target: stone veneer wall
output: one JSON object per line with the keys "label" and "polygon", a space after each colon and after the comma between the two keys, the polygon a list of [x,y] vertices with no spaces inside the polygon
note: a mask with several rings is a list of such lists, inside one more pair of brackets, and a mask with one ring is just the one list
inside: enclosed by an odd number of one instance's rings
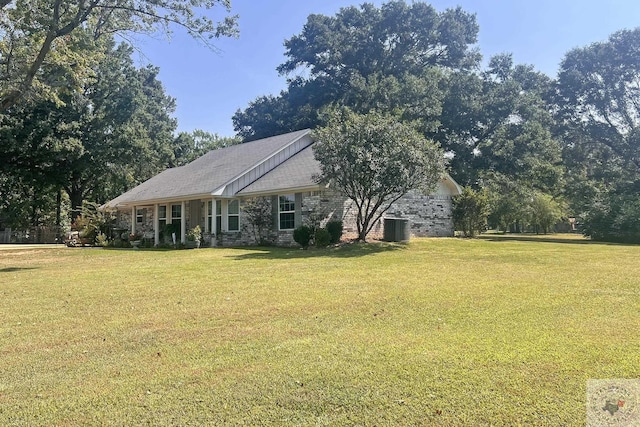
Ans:
{"label": "stone veneer wall", "polygon": [[[385,214],[382,218],[404,218],[410,220],[410,232],[412,237],[440,237],[453,236],[452,203],[451,195],[425,195],[416,191],[412,191],[396,202]],[[342,220],[344,232],[343,237],[348,239],[357,237],[357,228],[356,223],[357,209],[352,201],[336,192],[331,190],[326,190],[321,192],[303,193],[301,211],[302,223],[306,225],[314,225],[325,226],[329,220]],[[249,199],[243,199],[241,203],[241,212],[240,217],[241,231],[236,233],[230,232],[222,236],[221,246],[234,246],[251,245],[256,243],[242,209]],[[268,241],[280,246],[295,246],[292,231],[275,231],[271,230],[268,234]],[[383,238],[383,220],[379,220],[374,226],[369,236],[373,238]]]}
{"label": "stone veneer wall", "polygon": [[[393,204],[380,220],[375,223],[369,235],[370,238],[383,238],[383,218],[398,218],[409,219],[410,227],[410,233],[412,237],[446,237],[454,235],[454,231],[452,215],[452,198],[448,195],[426,195],[416,191],[411,191]],[[348,199],[343,201],[344,208],[343,212],[344,236],[348,238],[357,238],[357,230],[356,221],[357,209],[354,203]]]}
{"label": "stone veneer wall", "polygon": [[[412,237],[428,236],[432,237],[453,236],[452,199],[447,195],[425,195],[413,190],[395,203],[382,218],[404,218],[410,220],[410,231]],[[357,237],[356,217],[357,209],[352,201],[332,190],[302,194],[301,218],[303,224],[325,226],[330,219],[342,220],[344,231],[343,237],[348,239]],[[226,247],[256,245],[256,240],[246,217],[244,206],[251,200],[247,198],[240,201],[240,232],[223,232],[218,238],[218,245]],[[278,231],[273,228],[267,232],[267,241],[280,246],[295,246],[292,230]],[[136,230],[141,231],[149,238],[153,238],[153,207],[140,207],[146,209],[143,224],[136,224]],[[130,231],[131,223],[130,210],[118,212],[118,223],[120,227]],[[381,238],[383,234],[383,220],[375,224],[369,236],[373,238]],[[196,225],[190,223],[190,203],[186,202],[184,214],[187,220],[186,229],[188,230]],[[206,205],[202,200],[200,224],[204,232]],[[166,209],[170,215],[170,204]],[[270,204],[271,198],[267,198]]]}
{"label": "stone veneer wall", "polygon": [[[147,210],[143,216],[143,223],[136,223],[136,231],[145,234],[145,237],[153,237],[154,228],[153,223],[154,207],[140,207]],[[131,232],[131,210],[127,209],[126,211],[118,211],[116,221],[117,226],[122,229],[125,229],[127,234]],[[134,216],[133,221],[137,220]]]}
{"label": "stone veneer wall", "polygon": [[452,197],[447,195],[425,195],[416,191],[412,191],[397,201],[385,214],[385,218],[402,218],[409,219],[411,236],[422,237],[422,236],[435,237],[450,237],[454,235],[454,230],[452,214]]}

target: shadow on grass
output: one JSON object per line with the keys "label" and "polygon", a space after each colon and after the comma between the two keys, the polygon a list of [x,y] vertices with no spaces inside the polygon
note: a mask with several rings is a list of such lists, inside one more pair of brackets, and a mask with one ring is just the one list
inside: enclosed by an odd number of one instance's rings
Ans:
{"label": "shadow on grass", "polygon": [[363,257],[380,253],[407,249],[407,244],[397,243],[376,242],[374,243],[352,243],[336,247],[322,248],[310,248],[306,250],[299,248],[263,247],[241,248],[242,254],[224,256],[227,258],[240,261],[247,260],[272,259],[291,259],[308,258],[325,257],[346,258]]}
{"label": "shadow on grass", "polygon": [[20,271],[29,270],[34,270],[37,268],[35,267],[6,267],[1,269],[0,268],[0,273],[7,273]]}
{"label": "shadow on grass", "polygon": [[541,235],[513,234],[484,234],[479,236],[479,239],[495,242],[510,242],[514,241],[529,242],[552,243],[586,245],[598,244],[599,245],[624,246],[638,246],[638,244],[608,242],[596,241],[585,238],[577,237],[560,237],[556,235],[550,236]]}

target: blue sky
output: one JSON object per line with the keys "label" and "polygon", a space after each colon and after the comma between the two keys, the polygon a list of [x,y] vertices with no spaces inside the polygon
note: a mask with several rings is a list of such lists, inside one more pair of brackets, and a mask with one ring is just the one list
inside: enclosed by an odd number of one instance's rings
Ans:
{"label": "blue sky", "polygon": [[[258,96],[278,93],[286,87],[286,78],[278,75],[275,68],[285,60],[283,41],[301,32],[308,15],[315,13],[333,15],[342,7],[361,4],[363,1],[335,0],[232,0],[232,12],[240,15],[240,37],[236,39],[221,39],[213,42],[221,52],[215,53],[179,31],[169,40],[138,37],[136,44],[140,51],[137,58],[140,64],[151,63],[160,67],[160,78],[168,94],[177,99],[178,131],[200,129],[228,137],[234,134],[231,118],[237,109],[243,109]],[[478,46],[485,59],[497,53],[509,52],[513,54],[516,63],[532,64],[540,71],[554,77],[565,53],[573,48],[604,40],[613,32],[640,26],[640,0],[435,0],[430,2],[439,11],[459,5],[465,10],[476,14],[480,29]],[[373,0],[369,3],[380,5],[383,1]],[[215,9],[210,15],[216,17]]]}

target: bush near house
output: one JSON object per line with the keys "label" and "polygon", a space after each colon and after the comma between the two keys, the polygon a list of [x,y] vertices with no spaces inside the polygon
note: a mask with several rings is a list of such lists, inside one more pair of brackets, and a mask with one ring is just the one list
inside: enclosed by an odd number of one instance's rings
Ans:
{"label": "bush near house", "polygon": [[294,230],[293,235],[294,241],[302,246],[305,250],[309,245],[313,236],[313,229],[310,227],[305,225],[301,225]]}
{"label": "bush near house", "polygon": [[331,240],[331,236],[329,232],[326,228],[317,228],[315,231],[314,236],[314,240],[316,247],[322,248],[326,247],[330,244]]}
{"label": "bush near house", "polygon": [[340,242],[343,232],[343,222],[338,220],[332,220],[326,223],[326,229],[329,233],[330,237],[330,243],[333,244]]}

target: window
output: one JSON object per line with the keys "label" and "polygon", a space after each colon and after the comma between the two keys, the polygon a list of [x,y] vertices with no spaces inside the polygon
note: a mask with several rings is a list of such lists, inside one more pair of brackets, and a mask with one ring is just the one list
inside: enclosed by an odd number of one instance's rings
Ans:
{"label": "window", "polygon": [[232,200],[234,201],[229,201],[228,206],[228,231],[239,231],[239,200]]}
{"label": "window", "polygon": [[144,209],[136,209],[136,223],[139,224],[143,224],[144,220]]}
{"label": "window", "polygon": [[295,228],[295,195],[285,195],[283,196],[279,196],[279,230],[290,230]]}
{"label": "window", "polygon": [[160,229],[166,225],[167,215],[167,210],[166,206],[162,205],[163,206],[158,206],[158,222]]}
{"label": "window", "polygon": [[222,218],[221,205],[221,200],[216,200],[215,230],[212,226],[213,226],[212,220],[213,222],[213,214],[212,210],[213,206],[212,200],[208,202],[208,209],[207,220],[209,225],[209,229],[211,233],[215,233],[216,234],[220,233],[221,229]]}
{"label": "window", "polygon": [[177,223],[181,221],[181,205],[172,205],[171,208],[171,215],[172,223]]}

